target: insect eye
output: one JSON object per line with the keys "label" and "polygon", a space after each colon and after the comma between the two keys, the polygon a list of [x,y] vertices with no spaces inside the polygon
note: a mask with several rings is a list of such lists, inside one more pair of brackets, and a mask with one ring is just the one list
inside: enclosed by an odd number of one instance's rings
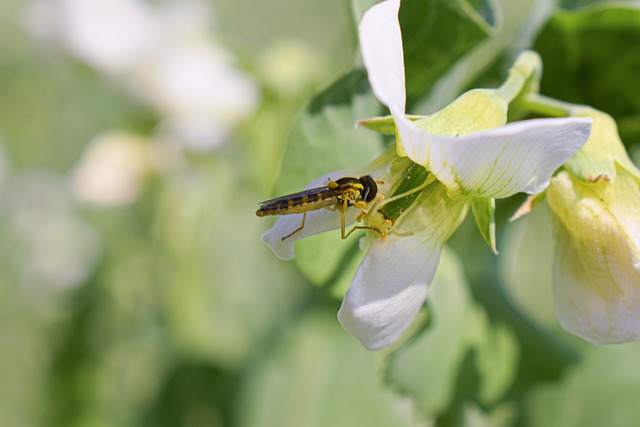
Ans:
{"label": "insect eye", "polygon": [[360,178],[360,182],[361,182],[364,188],[363,195],[362,194],[363,199],[366,203],[373,201],[377,194],[377,185],[375,181],[371,176],[367,175]]}

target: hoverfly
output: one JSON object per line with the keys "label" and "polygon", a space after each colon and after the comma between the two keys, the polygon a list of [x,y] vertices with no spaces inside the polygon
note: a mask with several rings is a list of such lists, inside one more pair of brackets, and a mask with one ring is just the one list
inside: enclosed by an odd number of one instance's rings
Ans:
{"label": "hoverfly", "polygon": [[351,177],[344,177],[334,181],[330,180],[324,186],[309,189],[262,202],[256,212],[259,217],[275,215],[303,214],[301,225],[292,232],[281,239],[284,240],[292,236],[304,228],[307,212],[321,209],[336,210],[340,212],[340,218],[341,238],[346,239],[355,229],[374,229],[386,237],[386,230],[382,231],[377,227],[367,226],[355,226],[345,234],[345,213],[350,206],[358,207],[362,212],[358,218],[358,222],[366,215],[368,206],[378,197],[383,197],[378,192],[377,182],[370,175],[364,175],[359,178]]}

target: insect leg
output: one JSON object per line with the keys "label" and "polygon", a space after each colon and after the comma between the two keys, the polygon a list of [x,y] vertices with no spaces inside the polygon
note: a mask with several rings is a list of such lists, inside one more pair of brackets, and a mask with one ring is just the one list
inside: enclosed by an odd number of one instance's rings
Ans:
{"label": "insect leg", "polygon": [[345,239],[351,235],[354,231],[358,229],[373,230],[379,233],[384,241],[385,237],[386,239],[387,233],[388,232],[379,230],[377,227],[369,226],[353,226],[355,227],[351,228],[343,238],[344,239]]}
{"label": "insect leg", "polygon": [[281,238],[281,241],[283,241],[288,238],[292,236],[303,229],[305,224],[306,218],[306,212],[304,212],[301,224],[298,228],[289,234]]}
{"label": "insect leg", "polygon": [[345,213],[348,208],[349,199],[345,197],[341,207],[339,207],[339,209],[341,216],[340,227],[341,225],[341,235],[342,239],[344,239],[349,235],[345,236]]}

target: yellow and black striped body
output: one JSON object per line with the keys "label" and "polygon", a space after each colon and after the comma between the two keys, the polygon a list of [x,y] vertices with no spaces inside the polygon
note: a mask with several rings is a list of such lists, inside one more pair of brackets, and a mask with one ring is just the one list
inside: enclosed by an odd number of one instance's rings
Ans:
{"label": "yellow and black striped body", "polygon": [[344,212],[348,207],[358,203],[364,202],[368,203],[374,199],[377,193],[377,186],[375,181],[367,175],[359,178],[349,177],[341,178],[335,181],[329,181],[325,186],[308,189],[300,192],[287,195],[262,202],[256,212],[257,216],[298,214],[325,208]]}

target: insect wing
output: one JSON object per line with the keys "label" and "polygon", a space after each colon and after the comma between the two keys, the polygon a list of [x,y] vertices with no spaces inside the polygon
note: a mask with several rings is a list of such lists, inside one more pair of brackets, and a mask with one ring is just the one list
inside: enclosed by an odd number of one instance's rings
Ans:
{"label": "insect wing", "polygon": [[298,213],[319,209],[331,206],[336,203],[336,197],[350,190],[350,188],[339,186],[335,188],[330,188],[325,186],[310,189],[265,201],[261,203],[257,212],[258,216]]}

